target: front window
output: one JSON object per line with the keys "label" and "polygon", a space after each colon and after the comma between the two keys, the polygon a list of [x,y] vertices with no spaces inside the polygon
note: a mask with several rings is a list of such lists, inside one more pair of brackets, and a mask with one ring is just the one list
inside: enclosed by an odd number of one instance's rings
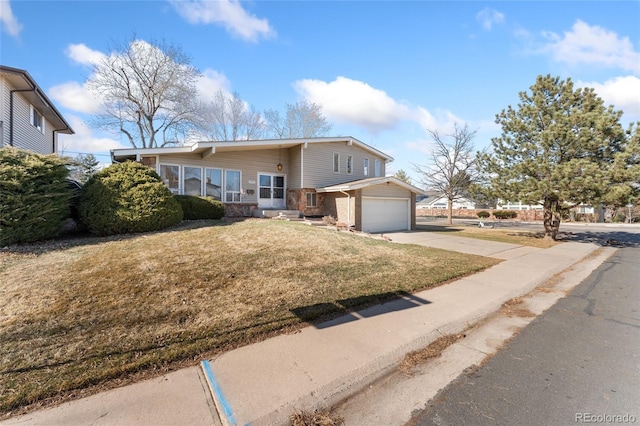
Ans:
{"label": "front window", "polygon": [[333,172],[335,173],[339,173],[339,166],[340,156],[338,153],[334,153],[333,156]]}
{"label": "front window", "polygon": [[205,195],[221,201],[222,199],[222,170],[218,169],[208,169],[208,167],[205,171]]}
{"label": "front window", "polygon": [[225,202],[241,202],[241,171],[227,170],[225,173]]}
{"label": "front window", "polygon": [[163,181],[173,194],[179,194],[179,166],[175,165],[168,165],[160,164],[160,176]]}
{"label": "front window", "polygon": [[369,159],[367,158],[364,159],[364,165],[363,163],[364,169],[364,176],[368,176],[369,174]]}
{"label": "front window", "polygon": [[353,156],[351,155],[347,155],[347,160],[346,165],[348,175],[353,173]]}
{"label": "front window", "polygon": [[380,169],[380,160],[375,159],[375,177],[379,177],[381,172]]}
{"label": "front window", "polygon": [[307,198],[306,206],[309,207],[317,207],[317,194],[314,192],[309,192],[307,193],[306,194],[306,200]]}
{"label": "front window", "polygon": [[202,178],[202,169],[198,167],[193,167],[185,166],[183,172],[183,186],[185,195],[201,196]]}

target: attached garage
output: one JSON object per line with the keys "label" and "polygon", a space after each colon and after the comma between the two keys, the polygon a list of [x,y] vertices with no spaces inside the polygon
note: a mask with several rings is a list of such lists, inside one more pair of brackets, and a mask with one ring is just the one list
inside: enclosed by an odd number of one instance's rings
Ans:
{"label": "attached garage", "polygon": [[415,204],[416,194],[422,191],[394,177],[381,177],[361,180],[319,189],[316,191],[324,194],[324,207],[325,214],[334,216],[340,222],[364,232],[375,233],[410,230],[415,228]]}
{"label": "attached garage", "polygon": [[373,198],[363,197],[362,202],[362,231],[372,233],[407,230],[411,230],[410,198]]}

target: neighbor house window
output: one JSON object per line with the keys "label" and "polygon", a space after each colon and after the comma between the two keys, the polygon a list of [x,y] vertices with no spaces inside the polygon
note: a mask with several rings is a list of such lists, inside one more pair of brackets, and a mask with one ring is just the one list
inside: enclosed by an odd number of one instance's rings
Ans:
{"label": "neighbor house window", "polygon": [[40,132],[44,134],[45,132],[45,128],[44,119],[42,115],[32,106],[30,106],[30,121],[33,126],[37,128]]}
{"label": "neighbor house window", "polygon": [[306,194],[306,200],[307,198],[306,206],[309,207],[317,207],[317,194],[314,192],[309,192],[307,193]]}
{"label": "neighbor house window", "polygon": [[208,167],[205,171],[205,195],[221,201],[222,199],[222,169],[209,169]]}
{"label": "neighbor house window", "polygon": [[375,177],[379,177],[381,172],[380,171],[380,160],[375,159],[375,167],[374,174],[375,172]]}
{"label": "neighbor house window", "polygon": [[339,173],[339,166],[340,156],[338,153],[334,153],[333,156],[333,172],[335,173]]}
{"label": "neighbor house window", "polygon": [[347,155],[346,167],[348,175],[353,173],[353,156],[351,155]]}
{"label": "neighbor house window", "polygon": [[202,195],[202,168],[196,167],[185,166],[183,169],[183,193],[186,195],[193,195],[198,196]]}
{"label": "neighbor house window", "polygon": [[225,202],[241,202],[241,172],[232,170],[226,170],[225,175]]}
{"label": "neighbor house window", "polygon": [[369,174],[369,160],[368,158],[364,158],[363,169],[364,167],[364,176],[368,176]]}
{"label": "neighbor house window", "polygon": [[180,169],[178,165],[172,165],[160,164],[160,174],[161,178],[173,194],[179,194],[179,175]]}

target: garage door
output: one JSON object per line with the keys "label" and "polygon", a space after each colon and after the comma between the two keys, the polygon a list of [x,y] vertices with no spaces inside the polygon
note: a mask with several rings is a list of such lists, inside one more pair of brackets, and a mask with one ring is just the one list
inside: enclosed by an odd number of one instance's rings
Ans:
{"label": "garage door", "polygon": [[378,198],[363,198],[362,207],[362,231],[372,233],[406,230],[410,229],[410,218],[409,211],[410,199]]}

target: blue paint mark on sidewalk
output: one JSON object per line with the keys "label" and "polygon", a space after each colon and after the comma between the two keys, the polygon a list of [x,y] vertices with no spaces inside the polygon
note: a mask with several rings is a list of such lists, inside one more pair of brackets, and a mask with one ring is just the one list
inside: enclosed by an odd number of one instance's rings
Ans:
{"label": "blue paint mark on sidewalk", "polygon": [[219,385],[215,379],[210,364],[207,360],[203,360],[201,364],[212,389],[216,396],[217,401],[222,405],[221,409],[222,408],[227,418],[232,425],[235,425],[236,423],[232,410],[222,393],[221,389]]}

